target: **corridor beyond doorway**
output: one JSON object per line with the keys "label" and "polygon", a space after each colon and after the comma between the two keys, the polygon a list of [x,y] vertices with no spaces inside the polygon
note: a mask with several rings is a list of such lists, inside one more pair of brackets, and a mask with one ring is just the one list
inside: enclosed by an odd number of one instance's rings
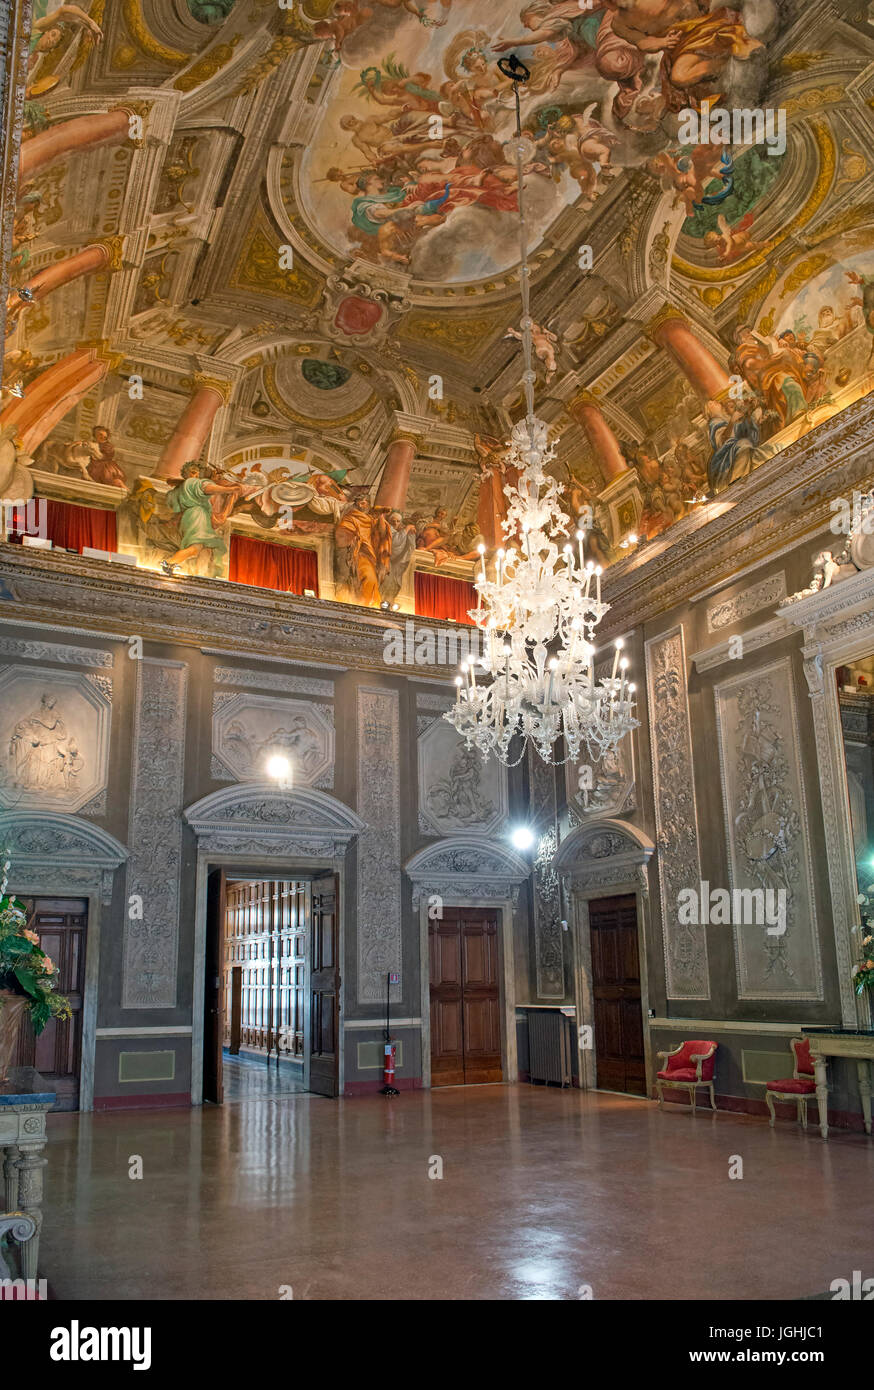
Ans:
{"label": "corridor beyond doorway", "polygon": [[[252,1058],[280,1074],[269,1085],[297,1083],[293,1088],[335,1097],[339,1090],[339,876],[334,870],[302,868],[279,879],[253,869],[212,867],[207,874],[204,996],[203,1101],[221,1105],[226,1059]],[[258,1086],[258,1073],[234,1071],[235,1090],[251,1095]]]}

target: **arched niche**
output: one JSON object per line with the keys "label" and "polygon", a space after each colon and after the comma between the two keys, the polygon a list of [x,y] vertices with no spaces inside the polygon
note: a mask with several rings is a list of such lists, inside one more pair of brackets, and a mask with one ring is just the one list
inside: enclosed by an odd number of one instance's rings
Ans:
{"label": "arched niche", "polygon": [[572,926],[576,1009],[577,1024],[591,1028],[591,1047],[582,1046],[580,1052],[580,1079],[582,1088],[593,1088],[597,1082],[597,1028],[590,935],[589,905],[593,900],[633,894],[636,902],[638,955],[640,972],[640,1003],[646,1074],[646,1093],[650,1095],[652,1084],[652,1053],[647,1019],[649,1012],[647,957],[646,947],[649,924],[648,864],[655,850],[653,840],[638,827],[620,819],[605,818],[574,829],[562,843],[556,856],[555,867],[565,887],[569,918]]}

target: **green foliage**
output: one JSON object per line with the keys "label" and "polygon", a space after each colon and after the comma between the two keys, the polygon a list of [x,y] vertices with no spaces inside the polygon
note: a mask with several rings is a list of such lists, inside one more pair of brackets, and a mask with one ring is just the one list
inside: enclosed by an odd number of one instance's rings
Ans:
{"label": "green foliage", "polygon": [[70,1018],[69,1001],[53,991],[57,968],[40,946],[35,933],[28,934],[25,905],[20,900],[4,895],[0,900],[0,988],[26,998],[35,1034],[40,1035],[50,1017]]}

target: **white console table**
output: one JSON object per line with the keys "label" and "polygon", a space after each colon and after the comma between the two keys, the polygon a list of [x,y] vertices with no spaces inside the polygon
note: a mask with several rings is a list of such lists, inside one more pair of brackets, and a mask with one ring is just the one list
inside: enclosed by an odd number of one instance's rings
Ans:
{"label": "white console table", "polygon": [[55,1093],[48,1090],[41,1076],[32,1068],[11,1068],[8,1081],[0,1084],[0,1148],[4,1153],[5,1205],[7,1213],[22,1213],[33,1220],[35,1228],[33,1235],[21,1244],[20,1251],[22,1278],[36,1280],[37,1274],[43,1188],[43,1169],[48,1160],[42,1155],[46,1144],[46,1113],[56,1101]]}
{"label": "white console table", "polygon": [[816,1089],[821,1133],[824,1139],[828,1138],[828,1081],[827,1058],[832,1057],[844,1057],[856,1060],[865,1131],[868,1135],[872,1135],[872,1090],[870,1068],[874,1058],[874,1030],[856,1030],[835,1028],[827,1030],[802,1029],[803,1034],[809,1038],[811,1054],[815,1064]]}

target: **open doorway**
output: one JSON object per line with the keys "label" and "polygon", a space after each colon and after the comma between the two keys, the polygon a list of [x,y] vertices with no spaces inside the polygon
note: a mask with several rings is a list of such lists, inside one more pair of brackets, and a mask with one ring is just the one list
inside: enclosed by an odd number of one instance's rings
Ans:
{"label": "open doorway", "polygon": [[332,1096],[338,1093],[338,1019],[339,1007],[337,879],[332,872],[297,873],[291,878],[270,878],[251,870],[213,868],[208,873],[203,1099],[214,1104],[243,1100],[270,1099],[311,1091]]}
{"label": "open doorway", "polygon": [[88,903],[86,899],[53,897],[24,897],[28,928],[37,934],[40,946],[57,966],[57,990],[70,1001],[71,1017],[65,1020],[50,1018],[42,1034],[36,1038],[28,1015],[22,1024],[12,1065],[34,1067],[56,1093],[55,1110],[72,1111],[79,1109]]}

